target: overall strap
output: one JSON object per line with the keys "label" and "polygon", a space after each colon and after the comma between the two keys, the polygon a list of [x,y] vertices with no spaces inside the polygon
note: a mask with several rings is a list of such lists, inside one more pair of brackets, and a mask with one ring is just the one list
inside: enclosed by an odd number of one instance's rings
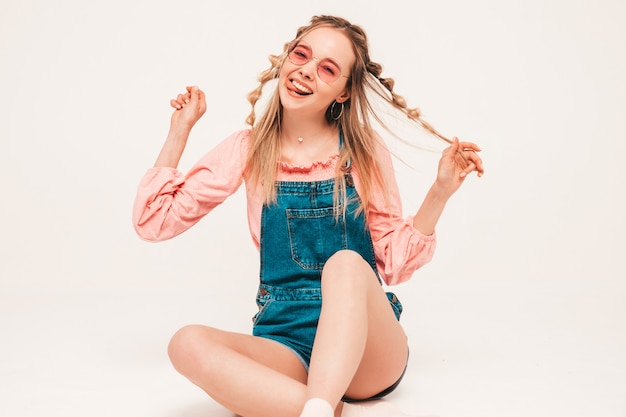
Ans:
{"label": "overall strap", "polygon": [[[340,152],[343,147],[344,141],[344,136],[341,127],[339,129],[339,148]],[[348,173],[350,172],[351,166],[351,159],[349,158],[346,162],[344,169],[345,172]]]}

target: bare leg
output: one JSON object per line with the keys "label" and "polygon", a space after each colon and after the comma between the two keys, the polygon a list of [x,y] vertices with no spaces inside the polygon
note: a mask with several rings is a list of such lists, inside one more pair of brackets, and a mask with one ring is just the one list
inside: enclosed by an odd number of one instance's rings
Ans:
{"label": "bare leg", "polygon": [[275,341],[196,325],[184,327],[175,334],[169,346],[169,355],[176,369],[218,402],[236,414],[246,417],[295,417],[299,415],[306,400],[312,398],[321,398],[336,408],[335,415],[340,416],[344,404],[339,400],[345,394],[354,399],[370,397],[391,385],[400,377],[406,363],[407,343],[405,334],[395,317],[385,294],[370,267],[358,254],[352,251],[340,251],[327,262],[322,279],[323,304],[308,379],[303,365],[291,350]]}
{"label": "bare leg", "polygon": [[371,268],[358,253],[348,250],[337,253],[326,262],[322,277],[322,292],[323,304],[311,360],[306,398],[322,398],[333,406],[339,404],[343,394],[355,399],[367,398],[380,392],[395,383],[405,368],[408,352],[406,335],[395,317],[383,290]]}
{"label": "bare leg", "polygon": [[204,326],[193,325],[185,327],[178,331],[171,340],[168,351],[173,364],[179,372],[201,388],[215,400],[236,414],[247,417],[297,417],[301,411],[306,397],[306,371],[297,356],[289,349],[275,341],[242,334],[227,332]]}

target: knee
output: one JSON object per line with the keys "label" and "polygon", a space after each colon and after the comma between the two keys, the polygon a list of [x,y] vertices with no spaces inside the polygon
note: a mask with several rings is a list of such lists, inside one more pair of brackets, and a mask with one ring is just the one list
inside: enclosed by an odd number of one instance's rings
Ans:
{"label": "knee", "polygon": [[322,274],[322,281],[335,285],[350,286],[362,286],[364,281],[369,279],[375,275],[371,267],[358,252],[351,250],[342,250],[337,252],[328,259],[324,266]]}
{"label": "knee", "polygon": [[369,265],[357,251],[346,249],[338,251],[328,259],[324,266],[324,271],[329,272],[341,271],[342,272],[358,272],[366,268],[371,269]]}
{"label": "knee", "polygon": [[199,325],[188,325],[177,331],[172,337],[168,346],[168,355],[175,369],[183,375],[188,376],[194,371],[199,369],[199,365],[207,359],[210,355],[208,351],[210,350],[210,336],[207,328]]}

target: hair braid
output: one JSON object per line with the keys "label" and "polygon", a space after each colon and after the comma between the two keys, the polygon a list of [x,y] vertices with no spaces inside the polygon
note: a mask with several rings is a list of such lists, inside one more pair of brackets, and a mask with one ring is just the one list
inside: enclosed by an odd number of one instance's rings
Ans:
{"label": "hair braid", "polygon": [[382,65],[373,61],[369,61],[366,65],[367,70],[380,84],[387,92],[383,91],[379,88],[373,89],[378,95],[402,112],[411,120],[417,123],[429,132],[438,138],[448,143],[452,142],[451,140],[441,134],[422,118],[419,108],[409,108],[405,99],[394,91],[395,81],[393,78],[386,78],[381,76],[382,72]]}
{"label": "hair braid", "polygon": [[[267,69],[260,73],[258,78],[259,84],[257,88],[250,92],[246,97],[251,105],[251,111],[246,119],[246,123],[253,127],[256,119],[255,106],[262,95],[263,89],[266,83],[278,77],[280,67],[285,58],[285,54],[284,53],[280,55],[269,55],[268,59],[270,60],[271,66]],[[285,46],[285,52],[287,49],[287,43]]]}

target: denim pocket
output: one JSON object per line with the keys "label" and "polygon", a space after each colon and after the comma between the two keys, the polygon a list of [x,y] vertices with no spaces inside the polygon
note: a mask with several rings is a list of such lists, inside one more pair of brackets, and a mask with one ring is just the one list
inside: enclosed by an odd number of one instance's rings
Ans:
{"label": "denim pocket", "polygon": [[321,270],[328,258],[338,251],[347,248],[346,226],[342,213],[343,207],[334,207],[307,209],[286,209],[292,259],[303,269],[316,269]]}
{"label": "denim pocket", "polygon": [[261,296],[257,297],[257,305],[259,309],[257,313],[252,317],[252,323],[256,323],[261,319],[263,315],[268,309],[273,300],[273,299],[265,297],[259,297]]}

